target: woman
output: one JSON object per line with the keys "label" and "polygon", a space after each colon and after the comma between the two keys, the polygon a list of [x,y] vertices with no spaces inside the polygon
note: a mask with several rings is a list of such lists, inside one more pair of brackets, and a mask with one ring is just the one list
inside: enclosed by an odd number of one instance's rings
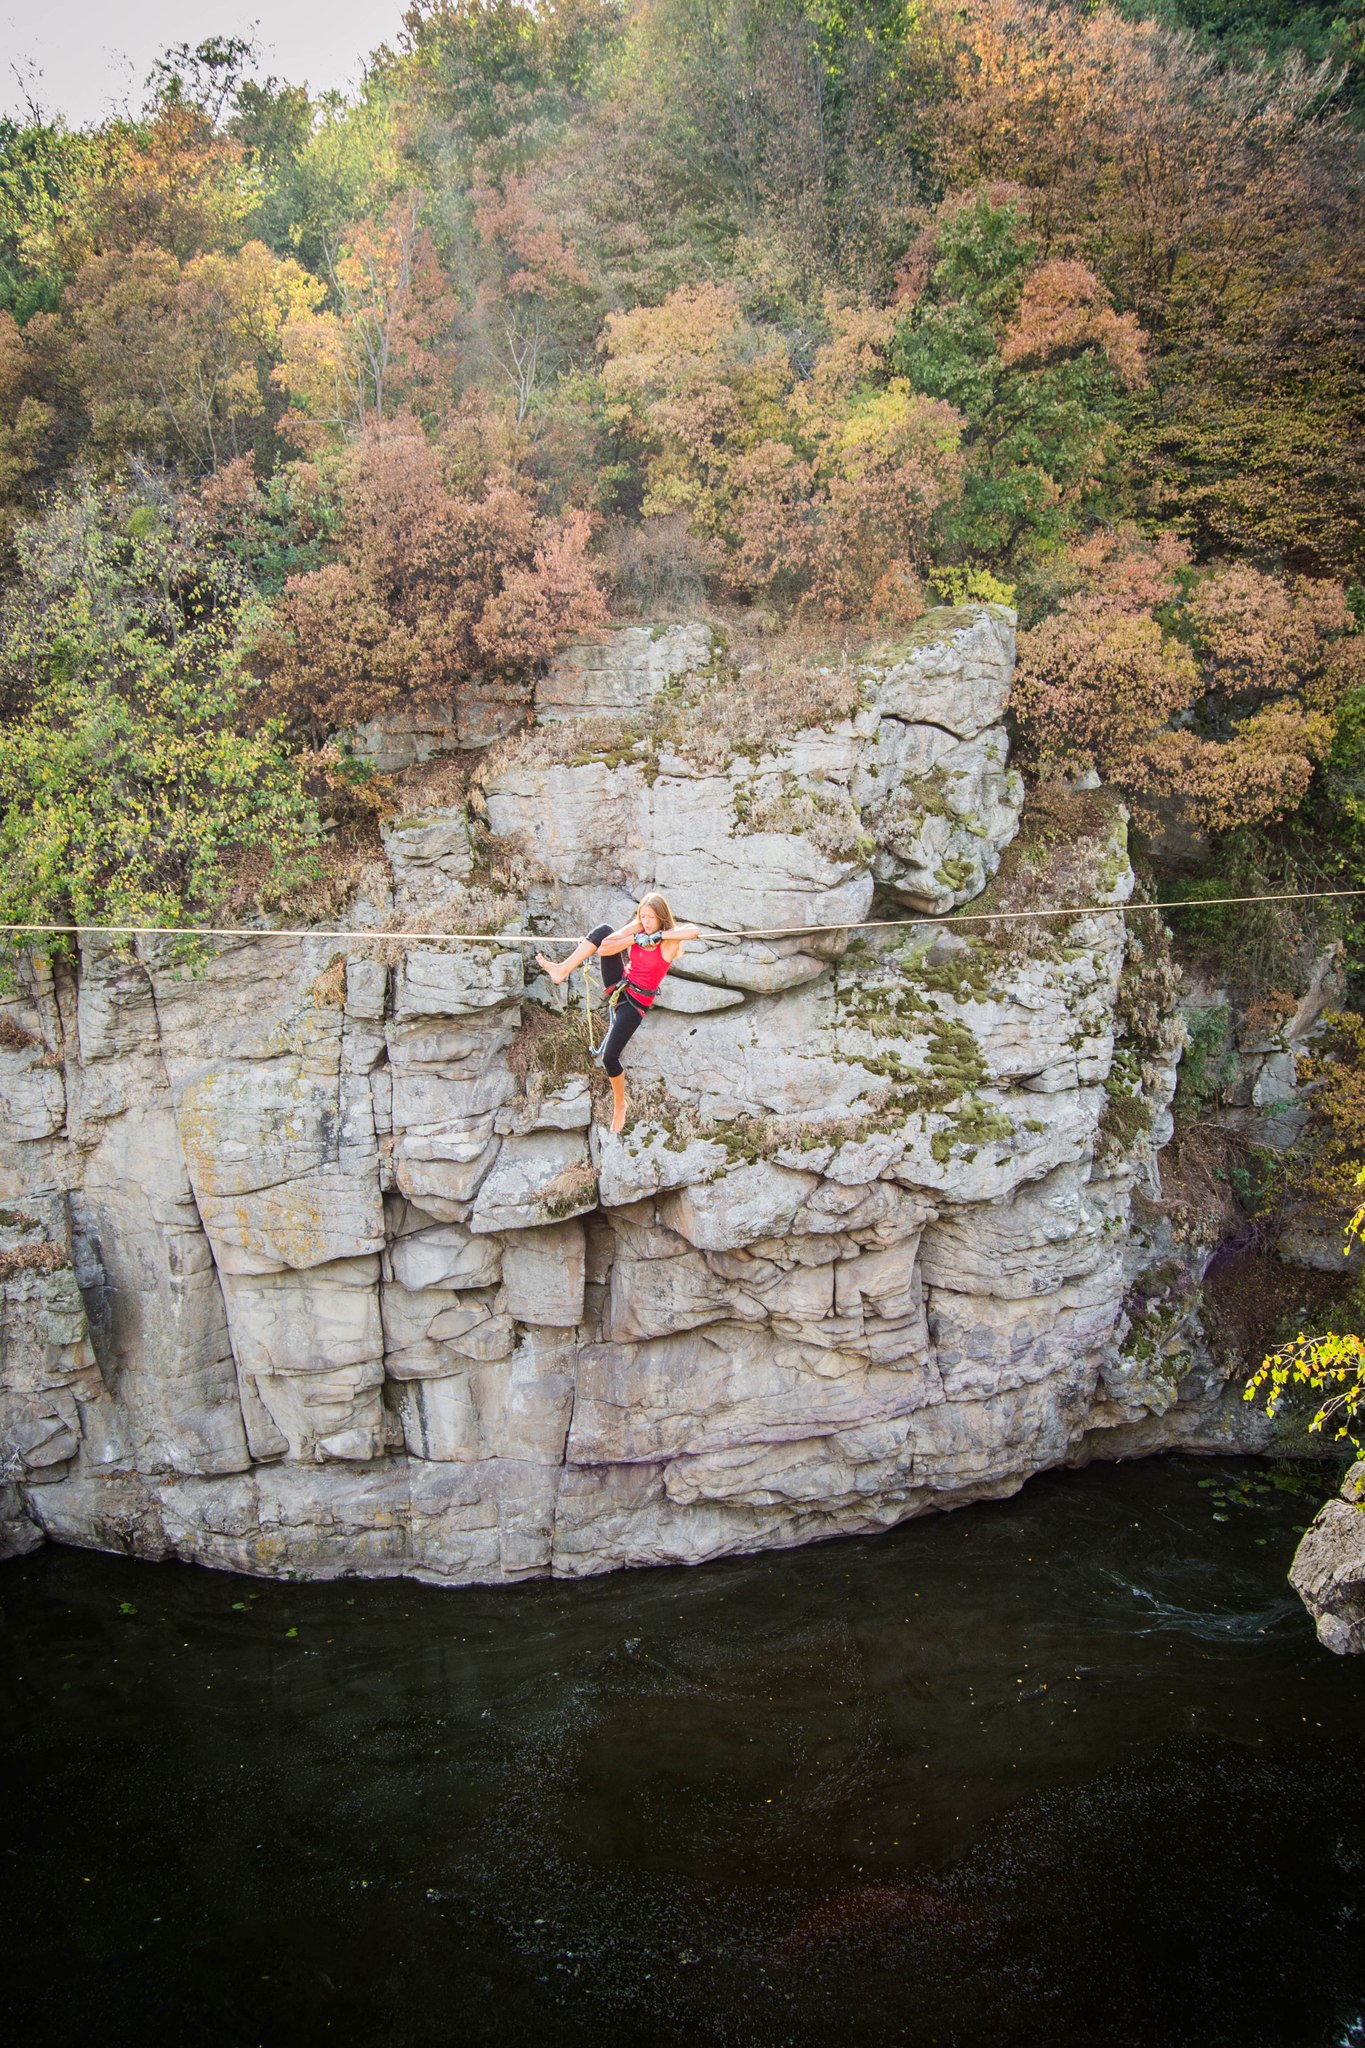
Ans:
{"label": "woman", "polygon": [[626,1119],[626,1098],[621,1054],[652,1005],[661,982],[682,951],[685,941],[701,937],[697,925],[676,923],[664,895],[657,892],[644,896],[632,921],[615,932],[605,923],[593,929],[577,946],[566,961],[555,964],[542,953],[536,953],[537,963],[557,986],[595,953],[601,958],[603,982],[608,991],[613,1013],[607,1037],[597,1054],[610,1081],[614,1104],[611,1131],[621,1133]]}

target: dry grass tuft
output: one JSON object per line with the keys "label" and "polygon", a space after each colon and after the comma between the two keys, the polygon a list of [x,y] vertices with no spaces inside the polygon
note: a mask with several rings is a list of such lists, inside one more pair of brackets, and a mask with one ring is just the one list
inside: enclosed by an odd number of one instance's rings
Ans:
{"label": "dry grass tuft", "polygon": [[597,1197],[597,1178],[591,1166],[584,1162],[567,1166],[548,1183],[542,1192],[542,1203],[551,1220],[582,1212],[588,1205],[595,1205]]}
{"label": "dry grass tuft", "polygon": [[344,1008],[347,994],[347,961],[345,955],[337,955],[313,983],[310,992],[313,1005],[317,1008]]}
{"label": "dry grass tuft", "polygon": [[1042,783],[1028,793],[1019,834],[1003,853],[998,870],[983,892],[963,908],[973,919],[962,931],[974,944],[987,945],[1004,960],[1020,961],[1048,954],[1066,940],[1067,928],[1063,920],[1043,917],[996,922],[982,922],[983,913],[1081,909],[1107,892],[1104,871],[1117,820],[1118,800],[1106,791],[1076,791],[1056,783]]}
{"label": "dry grass tuft", "polygon": [[69,1265],[68,1255],[63,1247],[49,1240],[40,1243],[21,1245],[0,1252],[0,1283],[27,1273],[49,1274],[63,1269]]}
{"label": "dry grass tuft", "polygon": [[315,849],[308,874],[280,878],[271,852],[262,848],[252,849],[235,861],[226,893],[216,908],[213,921],[234,922],[250,916],[281,916],[291,923],[307,924],[331,920],[340,916],[372,877],[382,877],[385,890],[389,885],[378,829],[367,822],[332,834]]}
{"label": "dry grass tuft", "polygon": [[508,1064],[528,1097],[535,1098],[562,1081],[589,1070],[589,1055],[585,1019],[576,1005],[560,1013],[529,1002],[524,1007],[523,1021],[508,1050]]}
{"label": "dry grass tuft", "polygon": [[0,1047],[14,1051],[27,1051],[40,1043],[36,1036],[22,1027],[6,1013],[0,1013]]}
{"label": "dry grass tuft", "polygon": [[1160,1154],[1161,1202],[1146,1205],[1168,1219],[1177,1241],[1191,1245],[1216,1246],[1240,1235],[1247,1219],[1234,1191],[1236,1172],[1248,1166],[1247,1142],[1234,1133],[1204,1121],[1185,1124],[1177,1123],[1173,1138]]}
{"label": "dry grass tuft", "polygon": [[452,808],[468,801],[477,761],[467,752],[438,756],[425,763],[414,766],[391,778],[394,809],[403,813]]}

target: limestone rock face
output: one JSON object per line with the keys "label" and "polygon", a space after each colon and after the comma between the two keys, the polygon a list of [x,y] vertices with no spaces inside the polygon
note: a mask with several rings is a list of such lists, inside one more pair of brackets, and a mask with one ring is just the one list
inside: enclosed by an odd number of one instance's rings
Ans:
{"label": "limestone rock face", "polygon": [[[1033,1472],[1117,1442],[1199,1439],[1179,1375],[1133,1348],[1142,1313],[1127,1242],[1134,1184],[1153,1191],[1179,1033],[1133,1046],[1117,1021],[1134,954],[1116,907],[1132,885],[1118,807],[1096,828],[1089,905],[1019,944],[967,923],[952,934],[912,918],[976,896],[1018,828],[1022,793],[1005,746],[1013,619],[987,607],[932,615],[903,640],[859,656],[853,709],[718,760],[641,726],[723,656],[710,627],[633,628],[567,654],[538,690],[538,743],[487,765],[478,815],[448,804],[386,825],[388,872],[346,922],[440,932],[476,870],[481,831],[534,849],[522,903],[497,943],[227,940],[189,969],[168,945],[88,945],[74,965],[27,964],[0,1031],[0,1533],[11,1551],[51,1538],[268,1574],[402,1574],[449,1582],[568,1575],[801,1542],[1013,1491]],[[720,932],[691,946],[629,1054],[633,1121],[611,1135],[571,992],[554,992],[509,934],[620,917],[647,887]],[[506,713],[477,695],[449,719],[427,711],[371,738],[379,760],[468,745]],[[892,930],[857,930],[879,885],[911,914]],[[624,716],[638,739],[603,737]]]}
{"label": "limestone rock face", "polygon": [[1365,1653],[1365,1461],[1358,1461],[1348,1473],[1339,1498],[1325,1504],[1301,1540],[1290,1570],[1290,1580],[1314,1620],[1319,1642],[1338,1655]]}

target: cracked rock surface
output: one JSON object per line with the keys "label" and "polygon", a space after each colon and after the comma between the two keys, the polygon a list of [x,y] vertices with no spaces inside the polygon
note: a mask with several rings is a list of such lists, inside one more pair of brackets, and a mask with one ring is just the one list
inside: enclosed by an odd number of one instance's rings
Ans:
{"label": "cracked rock surface", "polygon": [[1342,1485],[1340,1497],[1326,1502],[1302,1538],[1290,1570],[1290,1580],[1313,1620],[1320,1643],[1338,1655],[1365,1653],[1365,1459],[1354,1463]]}
{"label": "cracked rock surface", "polygon": [[[401,1574],[458,1583],[698,1559],[886,1526],[919,1512],[1010,1493],[1041,1468],[1115,1448],[1196,1442],[1216,1392],[1132,1351],[1130,1196],[1154,1189],[1180,1037],[1128,1045],[1115,1018],[1129,947],[1121,917],[1080,912],[1022,948],[981,927],[850,932],[881,890],[913,919],[978,897],[1019,827],[1023,789],[1006,756],[1013,617],[985,607],[930,615],[902,642],[860,656],[855,713],[705,769],[679,752],[613,759],[603,721],[663,701],[715,657],[710,627],[635,628],[567,656],[541,690],[546,726],[583,737],[553,760],[507,758],[484,782],[487,829],[536,853],[509,930],[574,930],[662,887],[682,916],[726,927],[796,927],[783,938],[695,945],[631,1050],[632,1121],[619,1139],[607,1132],[575,1018],[520,946],[390,942],[371,953],[319,930],[299,944],[218,941],[191,972],[167,943],[86,944],[74,963],[27,963],[0,1042],[0,1530],[11,1551],[51,1539],[276,1575]],[[475,871],[474,821],[449,804],[386,829],[389,894],[354,907],[347,924],[430,917]],[[1118,904],[1132,887],[1120,812],[1113,805],[1089,852],[1087,903]],[[433,713],[375,748],[436,747],[444,727]],[[1117,1073],[1128,1115],[1111,1128]]]}

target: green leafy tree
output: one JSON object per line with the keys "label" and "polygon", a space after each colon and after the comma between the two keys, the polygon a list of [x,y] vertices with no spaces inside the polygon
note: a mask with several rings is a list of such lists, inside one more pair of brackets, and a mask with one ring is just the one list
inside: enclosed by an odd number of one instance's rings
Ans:
{"label": "green leafy tree", "polygon": [[235,864],[248,854],[280,888],[308,877],[322,829],[299,762],[288,757],[276,727],[253,714],[253,686],[238,657],[245,599],[230,568],[197,550],[166,507],[88,488],[63,497],[19,538],[21,577],[0,608],[0,922],[180,923],[211,910],[229,888]]}
{"label": "green leafy tree", "polygon": [[[1319,1404],[1309,1426],[1313,1432],[1330,1434],[1337,1442],[1349,1442],[1358,1455],[1365,1455],[1365,1339],[1353,1332],[1330,1332],[1314,1338],[1301,1335],[1265,1358],[1244,1387],[1243,1398],[1250,1403],[1261,1402],[1272,1419],[1287,1396],[1300,1389],[1319,1397]],[[1365,1206],[1357,1209],[1346,1226],[1348,1251],[1365,1236]],[[1356,1184],[1365,1186],[1365,1171],[1361,1171]]]}
{"label": "green leafy tree", "polygon": [[964,416],[966,465],[961,502],[943,517],[940,532],[949,560],[1009,569],[1028,551],[1057,547],[1083,518],[1103,508],[1112,465],[1118,408],[1123,389],[1143,382],[1142,338],[1135,322],[1115,313],[1093,272],[1076,262],[1040,263],[1020,205],[983,194],[947,205],[907,262],[899,288],[904,311],[890,347],[890,363],[918,392],[949,402]]}
{"label": "green leafy tree", "polygon": [[22,325],[36,313],[52,312],[58,304],[66,274],[60,263],[35,261],[29,247],[33,223],[60,205],[70,156],[80,145],[61,131],[47,124],[22,125],[0,118],[0,305]]}

